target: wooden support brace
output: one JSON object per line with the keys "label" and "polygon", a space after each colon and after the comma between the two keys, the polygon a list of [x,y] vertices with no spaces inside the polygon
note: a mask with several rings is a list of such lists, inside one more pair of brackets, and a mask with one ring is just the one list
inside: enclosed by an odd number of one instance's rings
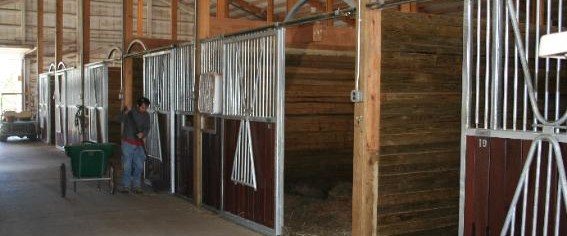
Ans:
{"label": "wooden support brace", "polygon": [[[201,206],[203,194],[202,187],[202,167],[203,169],[202,160],[202,141],[201,118],[200,112],[196,108],[194,115],[193,125],[194,129],[193,170],[193,198],[194,202],[197,206]],[[197,17],[195,49],[195,61],[196,66],[195,68],[200,68],[200,58],[201,54],[200,47],[200,41],[210,36],[210,0],[202,0],[197,2],[197,7],[196,11]],[[195,71],[195,89],[196,93],[195,100],[198,101],[200,94],[198,93],[199,89],[199,79],[200,71],[197,69]]]}
{"label": "wooden support brace", "polygon": [[55,62],[56,64],[62,61],[63,55],[62,56],[63,35],[63,0],[56,0],[56,27],[55,48]]}
{"label": "wooden support brace", "polygon": [[274,0],[267,0],[267,5],[266,16],[267,22],[273,22],[274,20]]}
{"label": "wooden support brace", "polygon": [[83,0],[83,6],[82,4],[83,9],[82,26],[83,30],[82,31],[82,36],[83,46],[82,44],[83,63],[85,64],[89,63],[90,59],[90,4],[91,0]]}
{"label": "wooden support brace", "polygon": [[177,30],[178,12],[178,0],[171,0],[171,39],[173,40],[177,40]]}
{"label": "wooden support brace", "polygon": [[217,8],[216,17],[219,18],[228,18],[229,16],[229,2],[232,2],[228,0],[217,0]]}
{"label": "wooden support brace", "polygon": [[[125,54],[127,49],[133,37],[133,0],[123,0],[123,42],[122,47]],[[131,58],[128,58],[123,61],[123,71],[124,85],[123,104],[121,105],[131,106],[133,100],[132,95],[133,97],[133,62]]]}
{"label": "wooden support brace", "polygon": [[144,4],[144,0],[138,0],[137,13],[137,36],[139,37],[143,37],[143,20],[144,10],[143,12]]}
{"label": "wooden support brace", "polygon": [[264,10],[263,9],[256,6],[243,0],[231,0],[230,2],[232,5],[237,7],[263,20],[266,19],[266,14]]}

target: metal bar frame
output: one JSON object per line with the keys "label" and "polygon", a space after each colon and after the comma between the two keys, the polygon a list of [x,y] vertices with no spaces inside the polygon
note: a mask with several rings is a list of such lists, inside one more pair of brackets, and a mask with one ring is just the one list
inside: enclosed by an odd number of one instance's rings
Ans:
{"label": "metal bar frame", "polygon": [[[538,59],[538,53],[541,12],[542,6],[539,0],[531,7],[530,0],[525,1],[524,19],[517,14],[520,10],[520,2],[516,0],[497,0],[486,3],[486,22],[481,21],[483,5],[481,0],[464,0],[463,37],[464,41],[463,56],[461,139],[459,236],[464,234],[464,217],[466,165],[466,140],[467,136],[482,137],[493,137],[533,141],[526,163],[504,226],[500,235],[516,234],[515,210],[521,193],[524,197],[522,208],[528,207],[526,200],[529,175],[527,171],[536,155],[535,189],[539,189],[540,168],[546,168],[548,174],[552,170],[552,157],[556,162],[556,169],[560,175],[556,208],[560,207],[559,201],[563,198],[563,207],[567,208],[567,194],[564,165],[558,143],[567,143],[567,134],[566,130],[567,110],[560,116],[559,98],[560,94],[559,88],[561,60],[557,60],[555,89],[555,110],[551,109],[552,102],[550,98],[550,59]],[[532,219],[527,219],[526,210],[522,211],[521,234],[525,234],[525,224],[532,224],[532,232],[527,232],[535,235],[537,221],[538,201],[545,201],[543,226],[546,232],[550,221],[547,216],[550,211],[550,181],[549,175],[546,180],[545,193],[540,199],[539,193],[535,192],[533,209],[534,215]],[[480,63],[482,43],[480,38],[481,32],[481,23],[486,25],[486,75],[484,90],[484,108],[478,107],[482,91],[480,85]],[[542,141],[548,142],[554,153],[549,152],[547,167],[541,167]],[[552,1],[547,0],[547,10],[546,33],[550,33],[552,25]],[[558,18],[559,27],[552,26],[561,31],[563,5],[561,0],[559,0]],[[518,65],[523,73],[524,86],[523,98],[519,84]],[[535,40],[529,41],[534,36],[530,31],[531,21],[535,22]],[[510,51],[513,51],[513,68],[509,68]],[[526,22],[523,36],[520,27],[520,20]],[[530,68],[530,54],[534,51],[533,68]],[[512,93],[513,102],[509,110],[508,95]],[[545,61],[545,71],[540,72],[540,61]],[[538,99],[543,99],[543,114],[538,105]],[[534,19],[530,19],[532,7],[536,9]],[[473,12],[475,4],[477,12],[475,25]],[[513,76],[513,86],[508,84],[509,76]],[[537,87],[546,91],[540,97]],[[482,123],[480,112],[482,108],[485,112]],[[472,104],[473,94],[475,101],[475,108],[473,114]],[[555,112],[553,120],[549,120],[551,111]],[[509,43],[512,39],[514,49],[510,50]],[[509,117],[512,117],[512,126],[508,127]],[[476,44],[472,34],[476,30]],[[511,40],[509,35],[510,27],[513,34]],[[477,86],[475,92],[472,91],[473,85]],[[476,45],[476,55],[472,50]],[[519,106],[523,99],[523,109]],[[520,111],[524,113],[520,116],[516,115]],[[529,118],[528,109],[532,111]],[[556,217],[556,225],[560,223]],[[535,76],[531,77],[533,69]],[[509,88],[514,92],[509,94]],[[557,236],[558,232],[557,226],[555,230]],[[523,122],[520,128],[519,121]],[[476,69],[474,64],[476,56]],[[540,78],[544,83],[540,84]]]}

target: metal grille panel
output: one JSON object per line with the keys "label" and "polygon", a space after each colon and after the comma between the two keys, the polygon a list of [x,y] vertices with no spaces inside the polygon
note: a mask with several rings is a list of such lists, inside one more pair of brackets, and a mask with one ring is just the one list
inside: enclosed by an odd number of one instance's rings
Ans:
{"label": "metal grille panel", "polygon": [[276,50],[277,38],[273,30],[268,31],[238,36],[226,39],[224,46],[225,69],[224,90],[225,97],[223,103],[223,114],[227,117],[240,119],[249,118],[258,118],[273,121],[276,114],[276,108],[275,104],[277,92],[276,89]]}
{"label": "metal grille panel", "polygon": [[[502,0],[484,1],[466,0],[465,5],[465,44],[463,68],[463,135],[484,136],[517,139],[533,140],[522,174],[516,188],[501,235],[524,235],[528,223],[533,235],[546,234],[551,221],[555,221],[555,226],[559,225],[560,219],[549,217],[551,211],[559,212],[561,208],[567,210],[565,170],[559,142],[567,142],[565,101],[561,99],[567,92],[567,88],[561,79],[566,77],[563,67],[565,60],[538,57],[540,37],[544,34],[562,31],[566,21],[561,14],[566,10],[561,1]],[[550,177],[553,169],[559,174],[558,186],[551,186]],[[548,177],[544,187],[539,185],[542,174]],[[534,197],[531,203],[526,202],[529,190]],[[529,179],[535,179],[533,189],[528,188]],[[532,219],[526,219],[526,212],[532,210]],[[557,205],[550,205],[550,198],[557,199]],[[521,216],[521,222],[516,221],[516,214]],[[547,189],[540,195],[539,187]],[[548,153],[544,155],[543,146],[547,147]],[[548,166],[540,165],[545,158]],[[555,194],[551,194],[549,190],[555,188]],[[530,168],[535,171],[530,178]],[[464,217],[461,213],[461,225]],[[523,194],[523,202],[519,200]],[[462,181],[466,177],[461,175]]]}
{"label": "metal grille panel", "polygon": [[194,73],[195,75],[194,60],[194,45],[190,44],[188,45],[184,45],[174,49],[175,60],[174,61],[175,95],[175,109],[176,113],[192,114],[194,111],[194,101],[195,97],[194,93],[195,83]]}
{"label": "metal grille panel", "polygon": [[172,86],[170,77],[171,75],[170,66],[172,66],[171,59],[171,50],[149,54],[144,56],[144,96],[150,99],[152,103],[151,110],[161,111],[165,112],[170,110],[171,101],[171,97],[169,96],[170,86]]}

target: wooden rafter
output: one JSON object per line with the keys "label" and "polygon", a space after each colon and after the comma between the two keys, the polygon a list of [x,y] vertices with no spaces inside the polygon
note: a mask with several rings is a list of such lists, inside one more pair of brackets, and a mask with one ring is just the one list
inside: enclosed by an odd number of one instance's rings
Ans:
{"label": "wooden rafter", "polygon": [[229,3],[230,4],[234,6],[259,18],[260,19],[264,20],[267,18],[266,15],[266,11],[263,9],[254,5],[243,0],[230,0]]}

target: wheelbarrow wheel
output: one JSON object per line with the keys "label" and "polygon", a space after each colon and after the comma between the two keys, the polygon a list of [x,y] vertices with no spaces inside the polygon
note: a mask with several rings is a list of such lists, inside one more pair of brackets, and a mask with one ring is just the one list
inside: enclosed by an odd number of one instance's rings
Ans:
{"label": "wheelbarrow wheel", "polygon": [[115,184],[115,170],[113,166],[111,165],[110,164],[109,171],[109,179],[110,177],[109,184],[109,190],[110,194],[114,194],[115,192],[116,187]]}
{"label": "wheelbarrow wheel", "polygon": [[60,167],[60,179],[61,197],[63,197],[63,199],[66,195],[66,168],[64,163],[62,163]]}

